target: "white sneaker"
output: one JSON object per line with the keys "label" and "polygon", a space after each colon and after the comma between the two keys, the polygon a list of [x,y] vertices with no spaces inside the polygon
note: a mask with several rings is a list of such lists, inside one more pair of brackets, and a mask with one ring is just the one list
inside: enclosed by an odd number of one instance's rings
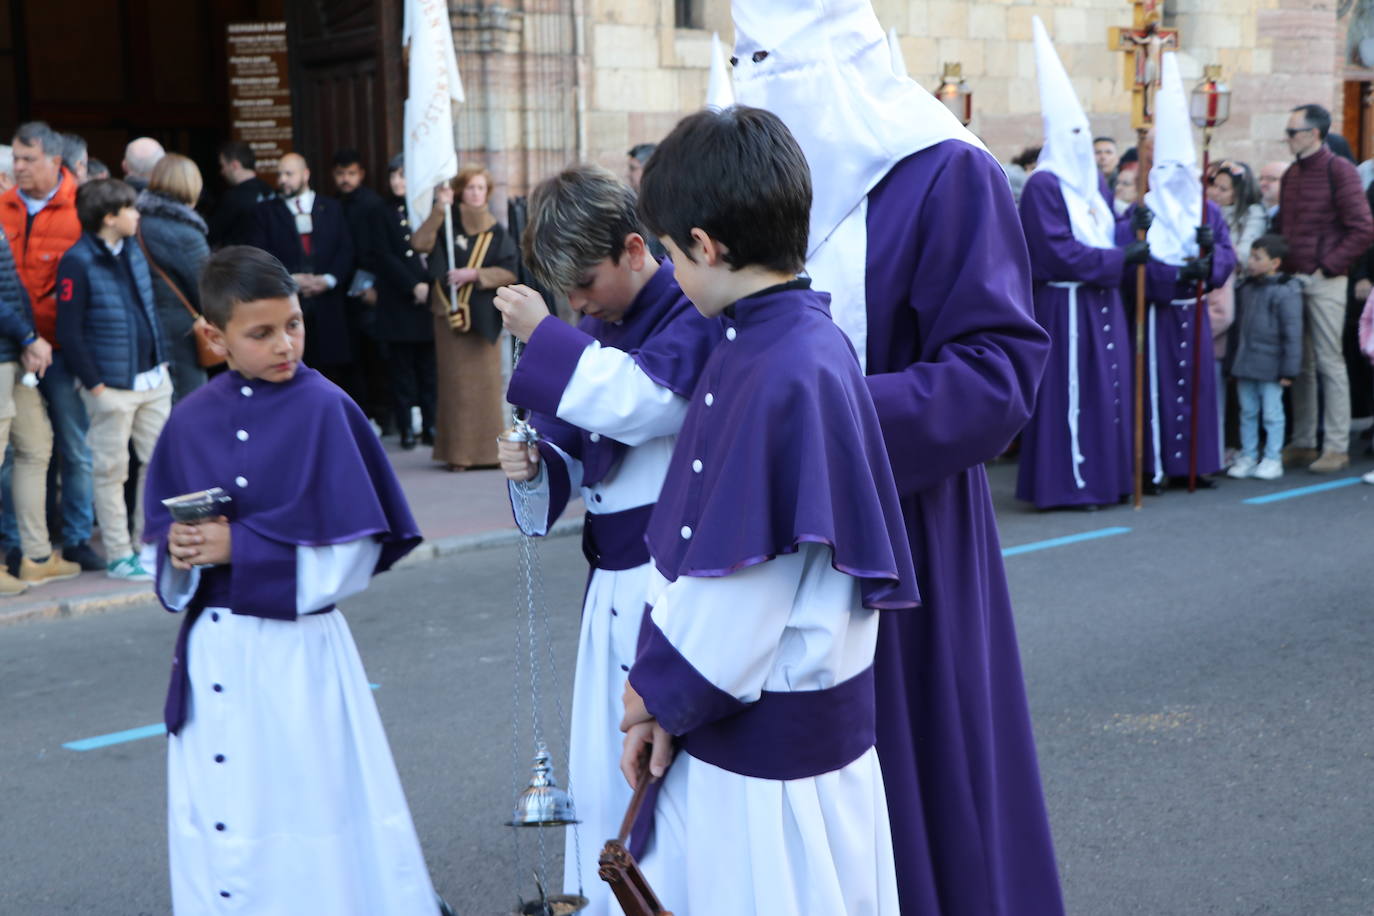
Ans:
{"label": "white sneaker", "polygon": [[1361,479],[1364,483],[1374,485],[1374,471],[1370,471],[1362,475]]}
{"label": "white sneaker", "polygon": [[1257,463],[1255,459],[1247,455],[1241,454],[1227,470],[1227,476],[1234,479],[1245,479],[1254,475],[1257,467]]}
{"label": "white sneaker", "polygon": [[113,562],[108,565],[106,574],[109,578],[127,581],[153,581],[153,576],[144,569],[137,554],[132,554],[124,558]]}
{"label": "white sneaker", "polygon": [[1269,481],[1278,479],[1282,477],[1284,473],[1282,462],[1280,459],[1272,458],[1261,460],[1261,462],[1254,468],[1252,476],[1258,479]]}

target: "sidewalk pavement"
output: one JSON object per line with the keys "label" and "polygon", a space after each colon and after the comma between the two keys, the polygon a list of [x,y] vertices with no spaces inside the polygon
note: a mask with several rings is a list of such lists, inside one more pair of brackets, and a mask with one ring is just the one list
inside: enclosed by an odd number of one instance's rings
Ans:
{"label": "sidewalk pavement", "polygon": [[[511,511],[504,477],[499,470],[449,472],[431,460],[429,449],[422,446],[408,452],[400,450],[392,437],[383,441],[425,540],[401,565],[428,560],[457,552],[508,543],[518,537]],[[74,579],[40,586],[16,598],[0,599],[0,627],[38,618],[85,615],[154,601],[150,583],[127,583],[110,579],[102,572],[87,572]],[[581,532],[581,500],[574,500],[550,534],[556,536]]]}

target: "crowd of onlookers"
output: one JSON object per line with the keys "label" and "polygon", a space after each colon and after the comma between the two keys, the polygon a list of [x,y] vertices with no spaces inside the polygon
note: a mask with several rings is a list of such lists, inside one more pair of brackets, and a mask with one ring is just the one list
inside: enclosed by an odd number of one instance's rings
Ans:
{"label": "crowd of onlookers", "polygon": [[[1208,292],[1206,304],[1220,379],[1217,417],[1228,450],[1224,463],[1231,477],[1278,477],[1286,465],[1330,474],[1348,466],[1352,434],[1358,447],[1374,453],[1374,386],[1371,294],[1374,280],[1374,158],[1358,164],[1347,140],[1331,130],[1331,113],[1317,104],[1295,108],[1284,131],[1292,162],[1272,161],[1255,169],[1248,163],[1226,157],[1209,164],[1205,178],[1207,199],[1222,209],[1239,266],[1223,287]],[[1139,157],[1135,147],[1122,150],[1114,137],[1098,136],[1093,141],[1095,160],[1119,219],[1139,198]],[[1004,167],[1016,194],[1034,168],[1040,147],[1027,147]],[[1271,355],[1276,378],[1269,386],[1250,385],[1250,361],[1260,349]],[[1255,439],[1260,416],[1267,431],[1262,453]],[[1246,318],[1247,299],[1255,300]],[[1374,472],[1364,478],[1374,484]]]}
{"label": "crowd of onlookers", "polygon": [[[493,178],[482,166],[466,166],[450,184],[436,189],[430,217],[413,227],[408,216],[403,156],[392,158],[381,193],[372,187],[358,151],[338,149],[331,159],[332,196],[319,188],[304,157],[290,152],[277,165],[275,187],[261,178],[252,146],[230,141],[218,153],[221,193],[211,192],[197,163],[144,136],[127,144],[118,179],[88,152],[83,138],[31,121],[0,147],[0,520],[0,598],[96,569],[118,579],[150,580],[137,554],[143,470],[173,405],[227,368],[198,335],[200,270],[213,250],[242,243],[263,248],[281,260],[298,282],[306,326],[304,362],[343,387],[364,410],[378,435],[394,435],[403,450],[426,444],[441,467],[456,470],[497,465],[496,438],[506,424],[503,377],[510,372],[512,352],[493,301],[498,286],[531,281],[521,265],[517,242],[524,200],[513,200],[506,221],[497,221],[489,206]],[[642,143],[629,152],[628,178],[633,184],[654,146]],[[100,551],[91,543],[98,524]]]}

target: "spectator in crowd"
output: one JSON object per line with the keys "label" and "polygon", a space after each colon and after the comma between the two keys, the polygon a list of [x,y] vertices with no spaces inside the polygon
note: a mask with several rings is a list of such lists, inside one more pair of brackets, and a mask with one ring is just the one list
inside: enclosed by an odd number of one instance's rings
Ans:
{"label": "spectator in crowd", "polygon": [[241,141],[231,141],[222,146],[218,156],[220,172],[228,187],[211,218],[209,225],[209,243],[215,249],[232,245],[246,244],[252,235],[255,209],[259,204],[275,196],[275,192],[256,173],[256,156],[250,145]]}
{"label": "spectator in crowd", "polygon": [[332,175],[352,238],[355,256],[355,271],[348,290],[350,333],[357,358],[354,370],[364,412],[386,433],[390,433],[394,412],[383,358],[375,334],[377,295],[377,262],[388,231],[389,214],[381,196],[365,183],[367,175],[359,151],[346,147],[336,151],[333,157]]}
{"label": "spectator in crowd", "polygon": [[101,160],[94,158],[89,158],[87,168],[87,180],[92,180],[108,178],[112,177],[108,166]]}
{"label": "spectator in crowd", "polygon": [[1113,192],[1113,211],[1118,218],[1122,217],[1137,199],[1138,193],[1137,179],[1138,175],[1138,164],[1133,163],[1120,167],[1112,184]]}
{"label": "spectator in crowd", "polygon": [[[1279,271],[1288,246],[1281,236],[1269,234],[1253,241],[1248,252],[1248,273],[1237,288],[1237,317],[1231,331],[1229,374],[1235,379],[1240,403],[1241,452],[1227,472],[1229,477],[1274,480],[1283,475],[1281,451],[1284,440],[1285,417],[1282,400],[1283,389],[1292,385],[1302,360],[1302,292],[1300,283]],[[1258,445],[1261,417],[1266,434],[1262,460]]]}
{"label": "spectator in crowd", "polygon": [[1021,191],[1030,174],[1034,171],[1041,151],[1040,145],[1022,149],[1009,163],[1003,166],[1009,181],[1014,199],[1019,206]]}
{"label": "spectator in crowd", "polygon": [[638,193],[641,178],[644,166],[655,151],[657,145],[653,143],[638,143],[627,152],[627,176],[629,185]]}
{"label": "spectator in crowd", "polygon": [[140,221],[133,186],[113,178],[86,183],[77,194],[76,205],[84,235],[62,256],[58,271],[58,337],[81,387],[80,394],[90,418],[88,438],[93,461],[94,502],[107,558],[107,576],[118,579],[151,581],[152,577],[143,567],[136,549],[143,512],[134,512],[135,530],[131,533],[125,492],[131,444],[139,461],[136,506],[142,508],[145,471],[157,439],[171,411],[172,385],[166,367],[164,337],[158,316],[148,264],[134,238]]}
{"label": "spectator in crowd", "polygon": [[1098,171],[1110,184],[1118,172],[1120,157],[1117,144],[1114,138],[1106,136],[1098,136],[1093,141],[1093,148],[1094,158]]}
{"label": "spectator in crowd", "polygon": [[[1349,275],[1350,287],[1343,336],[1343,348],[1349,381],[1352,421],[1362,420],[1367,424],[1374,415],[1374,369],[1362,354],[1359,341],[1359,324],[1364,307],[1374,289],[1374,245],[1352,265]],[[1374,212],[1374,183],[1365,188],[1366,200]],[[1374,426],[1366,425],[1359,437],[1362,441],[1374,436]],[[1352,422],[1352,426],[1364,425]],[[1369,452],[1374,455],[1374,447]]]}
{"label": "spectator in crowd", "polygon": [[13,447],[13,486],[5,500],[14,499],[13,513],[19,533],[19,543],[5,543],[7,567],[10,553],[14,555],[17,576],[0,567],[0,598],[21,594],[31,586],[75,577],[81,573],[80,565],[63,559],[51,549],[46,517],[47,474],[52,448],[52,430],[37,388],[37,375],[45,371],[53,355],[49,344],[35,332],[30,302],[15,268],[14,257],[4,233],[0,231],[0,451]]}
{"label": "spectator in crowd", "polygon": [[[1332,121],[1327,109],[1311,103],[1293,109],[1286,130],[1289,148],[1297,159],[1282,178],[1275,229],[1286,238],[1291,248],[1283,265],[1286,272],[1302,275],[1304,290],[1304,356],[1301,372],[1294,386],[1294,429],[1291,445],[1284,455],[1287,465],[1305,465],[1314,473],[1332,473],[1348,466],[1348,440],[1351,415],[1349,385],[1342,348],[1347,292],[1347,274],[1358,257],[1374,242],[1374,222],[1354,164],[1335,155],[1325,142]],[[1317,416],[1319,377],[1324,408],[1320,424]],[[1322,436],[1320,454],[1317,450],[1319,428]]]}
{"label": "spectator in crowd", "polygon": [[203,179],[197,165],[187,157],[174,153],[164,156],[153,169],[147,189],[139,194],[136,203],[140,216],[138,236],[151,272],[156,309],[165,337],[165,354],[173,389],[172,404],[205,383],[206,372],[199,362],[194,329],[195,314],[201,311],[199,284],[201,270],[209,256],[206,222],[193,208],[203,188]]}
{"label": "spectator in crowd", "polygon": [[1261,195],[1261,203],[1264,208],[1267,221],[1266,232],[1273,226],[1278,212],[1279,202],[1279,195],[1282,178],[1288,167],[1288,163],[1276,161],[1268,163],[1261,168],[1258,177],[1258,183]]}
{"label": "spectator in crowd", "polygon": [[248,243],[272,253],[288,268],[300,286],[300,298],[306,321],[305,362],[358,399],[353,362],[355,357],[345,295],[354,269],[354,245],[339,202],[311,190],[309,165],[301,155],[288,152],[279,163],[277,196],[258,204],[254,212],[254,225]]}
{"label": "spectator in crowd", "polygon": [[165,154],[165,150],[157,140],[147,137],[140,137],[130,142],[126,147],[122,167],[126,182],[139,191],[145,189],[155,165]]}
{"label": "spectator in crowd", "polygon": [[[59,134],[42,121],[20,125],[13,140],[16,187],[0,197],[0,227],[9,238],[19,276],[31,302],[36,332],[50,344],[56,344],[57,272],[60,257],[82,236],[76,209],[77,179],[60,165],[63,147]],[[76,378],[63,351],[54,347],[52,363],[40,379],[40,391],[45,399],[53,431],[61,480],[62,555],[87,570],[104,570],[105,563],[88,544],[93,526],[91,455],[86,443],[87,412],[76,390]],[[17,541],[12,498],[4,498],[3,524],[7,537]]]}
{"label": "spectator in crowd", "polygon": [[7,145],[0,145],[0,194],[4,194],[14,186],[14,180],[13,171],[14,163],[12,146]]}
{"label": "spectator in crowd", "polygon": [[430,307],[429,277],[422,260],[412,246],[412,232],[408,220],[403,155],[399,154],[389,162],[389,186],[391,195],[386,204],[387,221],[376,259],[376,294],[375,335],[385,350],[385,362],[402,449],[415,448],[416,440],[411,421],[412,408],[418,407],[421,414],[420,442],[428,446],[434,446],[436,384],[434,320]]}
{"label": "spectator in crowd", "polygon": [[[471,165],[464,167],[450,185],[436,190],[436,207],[411,239],[416,251],[428,252],[438,381],[434,459],[455,470],[497,465],[497,438],[503,427],[503,388],[499,339],[503,323],[494,303],[496,288],[515,283],[518,255],[515,242],[487,208],[492,179],[484,167]],[[444,210],[456,193],[460,199],[452,229],[454,264],[450,264],[444,230]],[[449,299],[454,286],[457,298]]]}
{"label": "spectator in crowd", "polygon": [[1325,139],[1328,146],[1335,155],[1357,165],[1357,161],[1348,140],[1338,133],[1329,131]]}
{"label": "spectator in crowd", "polygon": [[82,137],[74,133],[65,133],[61,135],[63,146],[63,166],[75,176],[78,185],[84,184],[89,178],[88,172],[89,160],[87,143]]}

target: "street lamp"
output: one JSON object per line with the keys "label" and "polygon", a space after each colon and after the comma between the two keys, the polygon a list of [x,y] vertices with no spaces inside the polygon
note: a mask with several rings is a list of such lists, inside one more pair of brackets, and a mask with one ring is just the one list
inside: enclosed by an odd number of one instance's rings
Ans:
{"label": "street lamp", "polygon": [[[1231,95],[1230,88],[1221,80],[1221,66],[1209,65],[1204,68],[1203,80],[1190,92],[1189,113],[1192,123],[1203,130],[1202,195],[1201,226],[1207,226],[1207,194],[1210,166],[1210,146],[1212,131],[1226,122],[1229,117]],[[1203,342],[1201,333],[1205,290],[1205,281],[1199,279],[1193,320],[1194,330],[1192,365],[1192,407],[1190,421],[1191,436],[1189,470],[1189,492],[1195,491],[1197,479],[1197,442],[1198,438],[1200,366],[1199,352]],[[1201,250],[1201,227],[1199,233],[1199,258],[1207,253]]]}
{"label": "street lamp", "polygon": [[972,121],[972,93],[962,76],[962,65],[958,62],[945,63],[941,85],[935,90],[935,97],[940,101],[966,126]]}

